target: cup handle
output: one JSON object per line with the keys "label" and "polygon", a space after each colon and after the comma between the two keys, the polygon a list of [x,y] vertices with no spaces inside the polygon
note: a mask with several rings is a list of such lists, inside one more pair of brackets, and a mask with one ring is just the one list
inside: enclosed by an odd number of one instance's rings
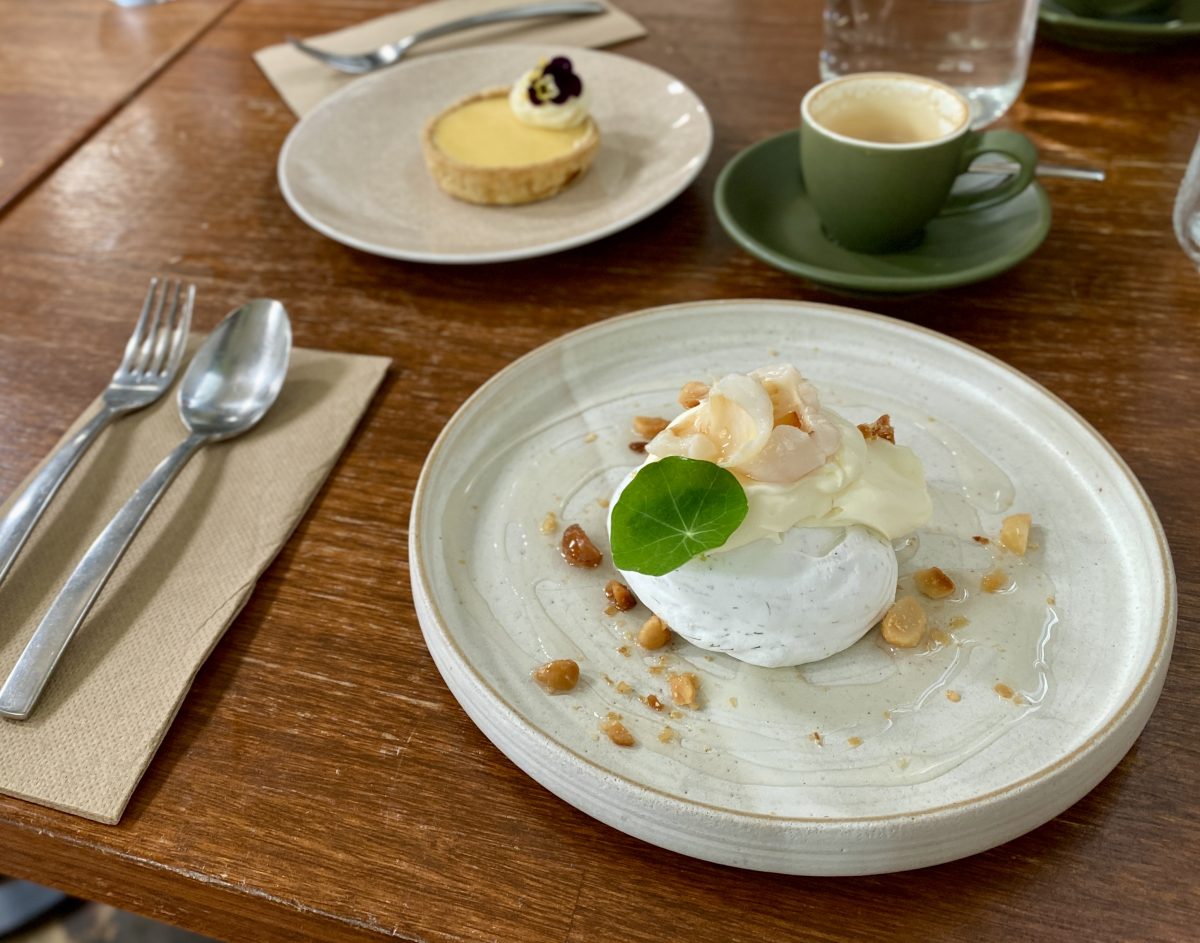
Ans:
{"label": "cup handle", "polygon": [[979,192],[954,194],[949,197],[939,214],[943,216],[955,215],[996,205],[1015,197],[1027,188],[1034,178],[1038,157],[1036,148],[1026,136],[1016,132],[1004,130],[993,130],[981,133],[973,133],[963,153],[959,174],[965,173],[974,159],[984,154],[1001,154],[1013,160],[1020,168],[1015,175],[993,187]]}

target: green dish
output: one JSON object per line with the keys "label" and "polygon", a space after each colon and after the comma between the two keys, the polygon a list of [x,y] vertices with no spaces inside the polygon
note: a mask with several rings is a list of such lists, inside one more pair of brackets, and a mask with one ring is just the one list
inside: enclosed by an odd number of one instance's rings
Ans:
{"label": "green dish", "polygon": [[[732,238],[748,252],[775,267],[818,283],[858,291],[900,293],[932,290],[982,281],[1014,266],[1038,248],[1050,228],[1051,212],[1048,197],[1037,182],[1007,203],[963,215],[935,218],[927,227],[921,244],[909,250],[882,254],[854,253],[830,241],[824,234],[813,207],[804,190],[799,167],[799,132],[793,130],[753,145],[734,157],[723,169],[715,187],[715,205],[720,222]],[[980,180],[995,181],[991,175],[980,175]]]}
{"label": "green dish", "polygon": [[1078,47],[1107,51],[1142,52],[1200,38],[1200,0],[1182,0],[1179,17],[1167,19],[1160,15],[1143,15],[1115,18],[1096,18],[1077,15],[1054,0],[1041,0],[1039,12],[1039,33],[1060,42]]}

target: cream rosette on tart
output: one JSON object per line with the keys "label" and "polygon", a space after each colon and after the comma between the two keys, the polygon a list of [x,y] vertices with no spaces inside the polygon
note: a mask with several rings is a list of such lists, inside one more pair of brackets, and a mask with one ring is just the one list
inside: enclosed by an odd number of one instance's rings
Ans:
{"label": "cream rosette on tart", "polygon": [[[751,664],[772,667],[816,662],[850,646],[879,621],[896,597],[897,561],[892,544],[926,522],[932,512],[921,463],[910,449],[894,444],[886,419],[874,427],[857,427],[821,406],[816,389],[791,365],[778,365],[720,378],[696,404],[675,419],[646,445],[647,462],[620,484],[609,517],[614,562],[637,597],[684,638],[703,649],[723,652]],[[654,471],[625,502],[626,491],[648,468],[683,459]],[[678,566],[679,544],[708,547]],[[677,522],[677,542],[659,524]],[[677,555],[659,566],[658,555],[668,548]],[[736,519],[736,525],[722,540],[720,532]],[[715,502],[722,514],[708,514]],[[745,498],[732,491],[735,482]]]}

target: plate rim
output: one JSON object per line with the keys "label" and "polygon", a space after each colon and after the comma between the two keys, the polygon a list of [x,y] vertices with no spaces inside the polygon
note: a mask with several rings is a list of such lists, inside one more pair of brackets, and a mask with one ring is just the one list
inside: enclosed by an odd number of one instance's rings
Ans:
{"label": "plate rim", "polygon": [[1017,266],[1035,252],[1046,239],[1052,224],[1053,211],[1047,193],[1037,180],[1032,181],[1029,188],[1035,195],[1040,211],[1039,225],[1026,242],[1017,250],[1017,255],[948,273],[917,276],[856,274],[841,272],[803,262],[778,252],[748,233],[742,226],[729,206],[727,196],[729,181],[746,159],[759,150],[789,138],[799,139],[799,129],[791,129],[754,142],[737,152],[723,167],[714,185],[713,200],[719,222],[731,239],[747,252],[779,270],[808,279],[819,284],[854,290],[885,292],[919,292],[960,286],[985,280]]}
{"label": "plate rim", "polygon": [[[1053,27],[1061,27],[1077,31],[1082,34],[1096,35],[1117,40],[1123,38],[1150,42],[1156,40],[1164,42],[1200,35],[1200,21],[1165,21],[1161,23],[1130,21],[1117,19],[1111,20],[1082,16],[1064,8],[1058,9],[1051,8],[1044,2],[1039,2],[1038,20]],[[1179,22],[1178,26],[1171,26],[1170,22]]]}
{"label": "plate rim", "polygon": [[[932,818],[955,812],[972,811],[1023,792],[1075,766],[1132,719],[1148,692],[1154,697],[1136,730],[1131,732],[1130,745],[1140,735],[1157,702],[1169,663],[1177,621],[1177,580],[1163,525],[1139,480],[1113,446],[1074,408],[1029,376],[991,354],[948,335],[900,319],[839,305],[791,299],[743,298],[684,302],[641,309],[577,328],[534,348],[498,371],[465,400],[446,423],[430,449],[413,493],[408,535],[410,576],[414,597],[422,596],[439,632],[474,682],[508,713],[521,720],[526,734],[533,734],[542,747],[562,751],[600,777],[637,793],[649,793],[690,809],[733,821],[764,821],[779,825],[850,827]],[[750,305],[766,305],[796,309],[817,308],[839,316],[882,323],[893,329],[912,332],[952,346],[984,360],[1049,398],[1098,443],[1130,485],[1154,534],[1159,557],[1154,571],[1163,573],[1162,617],[1155,629],[1155,645],[1148,664],[1106,723],[1070,752],[1017,781],[979,795],[927,809],[874,816],[865,815],[833,817],[776,815],[738,810],[703,802],[640,782],[605,767],[543,731],[500,694],[462,653],[434,599],[422,550],[420,512],[426,500],[430,470],[454,427],[501,379],[539,357],[549,355],[580,336],[619,330],[630,322],[681,310],[736,307]],[[1100,778],[1109,774],[1127,753],[1127,748],[1106,768]],[[1094,783],[1067,804],[1072,804],[1093,788]],[[508,752],[492,741],[499,751],[516,764]],[[459,702],[474,724],[475,717]],[[543,782],[518,763],[528,775]]]}
{"label": "plate rim", "polygon": [[[390,259],[444,265],[486,264],[542,257],[598,241],[632,226],[654,214],[681,195],[699,176],[711,157],[715,134],[711,113],[703,100],[689,84],[655,65],[602,49],[564,45],[521,43],[494,43],[425,55],[374,74],[364,76],[324,99],[299,119],[286,136],[276,162],[276,180],[287,205],[305,224],[327,238],[354,249]],[[400,250],[349,235],[326,223],[303,206],[292,189],[285,169],[288,158],[307,121],[327,109],[339,106],[341,100],[367,82],[382,83],[404,69],[418,67],[430,61],[451,57],[470,57],[496,50],[521,48],[544,51],[551,47],[568,55],[577,55],[581,52],[628,61],[657,73],[670,82],[677,82],[695,101],[704,120],[705,140],[694,169],[681,177],[678,184],[644,205],[606,225],[561,239],[519,249],[450,254],[442,252]]]}

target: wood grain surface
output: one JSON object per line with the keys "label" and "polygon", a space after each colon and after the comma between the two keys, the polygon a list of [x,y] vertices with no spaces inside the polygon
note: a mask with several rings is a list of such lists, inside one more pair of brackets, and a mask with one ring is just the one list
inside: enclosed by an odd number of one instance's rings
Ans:
{"label": "wood grain surface", "polygon": [[[716,123],[716,150],[700,179],[670,206],[622,234],[551,258],[491,267],[439,268],[381,260],[332,243],[307,228],[284,206],[275,181],[275,155],[293,122],[248,55],[288,32],[308,34],[357,21],[396,4],[243,0],[0,221],[0,492],[10,490],[105,382],[149,273],[168,268],[198,282],[197,328],[208,328],[243,298],[271,293],[288,303],[298,344],[392,356],[396,366],[322,493],[206,666],[119,827],[106,827],[13,800],[0,800],[3,870],[230,940],[610,941],[903,940],[1191,940],[1200,917],[1200,750],[1194,730],[1200,683],[1200,511],[1195,455],[1200,419],[1194,405],[1200,361],[1200,276],[1173,241],[1170,205],[1200,125],[1197,47],[1139,57],[1078,51],[1039,41],[1024,96],[1005,123],[1034,136],[1047,159],[1101,165],[1107,183],[1046,181],[1055,221],[1044,247],[1013,271],[978,285],[918,297],[854,299],[781,274],[739,251],[716,224],[710,193],[719,168],[742,147],[795,124],[800,96],[816,81],[821,6],[813,0],[625,0],[651,33],[621,51],[677,74],[707,101]],[[463,398],[515,357],[564,332],[628,310],[688,300],[741,297],[799,298],[864,307],[945,332],[1002,358],[1066,399],[1103,433],[1139,475],[1163,519],[1178,569],[1181,622],[1163,698],[1136,747],[1095,791],[1051,823],[994,851],[917,873],[853,879],[808,879],[737,872],[658,850],[589,819],[526,778],[477,731],[447,692],[423,646],[412,607],[404,547],[411,494],[428,446]]]}
{"label": "wood grain surface", "polygon": [[133,8],[118,7],[110,0],[55,0],[49,4],[29,0],[0,0],[0,193],[0,210],[72,151],[237,0],[193,0]]}

